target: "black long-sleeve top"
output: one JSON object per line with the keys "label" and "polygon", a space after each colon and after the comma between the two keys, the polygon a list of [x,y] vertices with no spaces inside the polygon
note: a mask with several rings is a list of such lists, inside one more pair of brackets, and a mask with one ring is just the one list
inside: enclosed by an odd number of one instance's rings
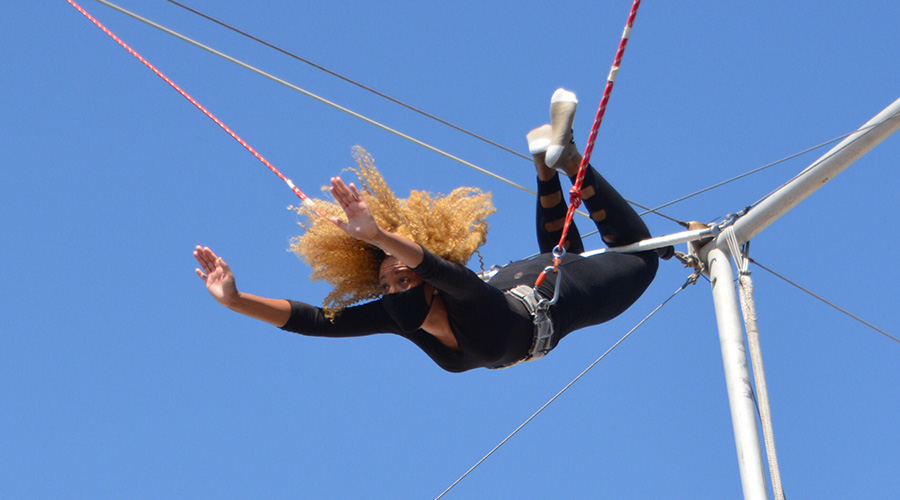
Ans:
{"label": "black long-sleeve top", "polygon": [[346,308],[332,322],[325,318],[322,308],[291,300],[291,317],[281,329],[305,335],[327,337],[350,337],[384,333],[392,333],[403,336],[414,343],[442,368],[450,372],[461,372],[481,367],[498,367],[518,361],[526,356],[532,344],[534,328],[530,314],[518,300],[505,294],[501,289],[485,282],[465,266],[444,260],[425,250],[423,262],[412,270],[441,292],[447,311],[450,326],[459,346],[459,351],[451,349],[427,332],[421,329],[409,334],[401,334],[397,325],[378,300]]}
{"label": "black long-sleeve top", "polygon": [[[298,302],[292,302],[292,315],[283,329],[307,335],[331,337],[347,337],[383,333],[397,333],[412,341],[443,369],[453,372],[460,372],[479,367],[499,367],[523,360],[533,343],[534,326],[530,315],[523,304],[504,292],[522,284],[532,285],[544,268],[552,263],[552,254],[543,253],[535,258],[513,262],[505,266],[487,283],[463,266],[447,262],[425,250],[423,262],[413,271],[441,292],[446,305],[450,325],[460,348],[455,352],[421,329],[409,334],[400,334],[396,322],[389,316],[379,300],[346,309],[332,323],[325,318],[321,309]],[[563,257],[558,273],[551,273],[538,289],[545,298],[553,297],[556,283],[560,278],[558,302],[549,309],[554,331],[551,348],[570,332],[608,321],[623,312],[635,302],[652,282],[658,267],[657,251],[647,251],[633,254],[615,253],[596,254],[585,258],[575,254],[582,247],[573,225],[569,234],[570,252]],[[592,214],[606,214],[596,219],[597,228],[604,236],[623,245],[651,237],[649,230],[623,197],[591,167],[584,180],[597,194],[583,201]],[[547,232],[545,223],[560,218],[565,212],[565,203],[561,201],[556,207],[545,208],[538,202],[537,234],[542,252],[550,252],[560,235]],[[539,191],[555,192],[561,190],[557,177],[555,183],[539,184]]]}

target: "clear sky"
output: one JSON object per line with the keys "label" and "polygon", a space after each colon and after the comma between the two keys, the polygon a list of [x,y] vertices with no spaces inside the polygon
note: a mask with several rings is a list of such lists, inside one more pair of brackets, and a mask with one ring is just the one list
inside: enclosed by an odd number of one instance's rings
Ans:
{"label": "clear sky", "polygon": [[[320,303],[327,290],[287,248],[298,231],[294,195],[256,159],[63,0],[7,3],[0,24],[0,132],[3,162],[0,198],[0,498],[434,498],[685,281],[689,272],[674,261],[664,262],[655,283],[633,308],[610,323],[572,334],[547,359],[506,370],[445,374],[411,343],[392,335],[340,341],[287,334],[217,306],[194,274],[193,246],[207,244],[230,262],[242,291]],[[897,1],[643,2],[596,146],[593,163],[627,198],[652,207],[848,133],[900,97],[900,5]],[[189,4],[295,53],[523,153],[525,132],[548,121],[548,99],[557,86],[574,90],[581,100],[574,135],[584,145],[631,2],[623,1],[296,2],[224,0]],[[688,288],[444,498],[740,498],[741,486],[708,280]],[[779,461],[788,499],[896,498],[900,492],[900,345],[832,309],[758,268],[752,266]],[[482,254],[486,263],[505,263],[534,252],[532,196],[294,92],[90,0],[82,5],[206,106],[311,195],[351,163],[351,146],[367,147],[396,193],[474,185],[493,192],[498,211]],[[893,136],[752,241],[751,257],[894,335],[900,334],[896,219],[900,136]],[[530,188],[534,169],[527,161],[454,131],[228,31],[164,1],[120,0],[122,6]],[[679,220],[716,221],[760,199],[826,152],[821,149],[663,210]],[[682,229],[664,218],[644,217],[657,236]]]}

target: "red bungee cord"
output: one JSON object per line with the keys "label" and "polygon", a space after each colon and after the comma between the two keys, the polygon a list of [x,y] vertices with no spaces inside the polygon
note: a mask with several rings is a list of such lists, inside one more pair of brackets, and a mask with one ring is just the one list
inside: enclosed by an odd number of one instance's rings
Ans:
{"label": "red bungee cord", "polygon": [[112,32],[76,3],[72,0],[66,0],[70,4],[94,24],[163,80],[207,116],[239,143],[290,187],[293,192],[302,200],[305,205],[313,210],[317,215],[322,216],[315,209],[312,200],[306,195],[259,153],[226,125],[186,92]]}
{"label": "red bungee cord", "polygon": [[535,283],[535,287],[541,286],[549,271],[556,272],[564,251],[564,244],[576,210],[581,205],[581,189],[596,139],[622,59],[630,34],[637,11],[641,0],[634,0],[609,74],[599,107],[595,116],[589,138],[587,142],[576,178],[570,191],[570,201],[560,240],[554,251],[554,265],[541,273]]}

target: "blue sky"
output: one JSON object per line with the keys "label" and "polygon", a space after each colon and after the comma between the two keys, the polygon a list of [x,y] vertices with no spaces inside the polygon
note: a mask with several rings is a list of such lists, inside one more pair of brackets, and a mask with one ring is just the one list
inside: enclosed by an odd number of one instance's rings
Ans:
{"label": "blue sky", "polygon": [[[388,336],[342,341],[301,337],[241,317],[216,305],[193,272],[192,246],[209,245],[230,262],[242,291],[319,303],[327,290],[287,248],[298,231],[293,194],[245,150],[64,1],[9,3],[2,19],[2,156],[0,239],[0,497],[18,498],[434,498],[680,285],[690,273],[674,261],[664,263],[654,285],[632,309],[610,323],[571,335],[547,359],[506,370],[445,374],[410,343]],[[882,0],[869,2],[646,2],[641,6],[592,161],[627,198],[649,206],[661,204],[852,131],[898,98],[900,3]],[[557,86],[574,90],[580,98],[575,140],[584,145],[631,2],[348,2],[222,1],[191,5],[304,57],[523,153],[524,134],[548,120],[548,99]],[[709,284],[704,280],[686,290],[447,495],[452,498],[736,498],[741,489]],[[782,477],[788,498],[895,498],[899,490],[900,346],[753,266],[764,356]],[[415,188],[444,193],[461,184],[492,191],[498,209],[483,254],[486,263],[504,263],[534,252],[531,196],[271,82],[89,0],[84,7],[223,120],[310,195],[351,163],[351,146],[364,145],[398,194]],[[900,138],[894,135],[752,241],[751,257],[897,336],[896,200]],[[400,108],[161,1],[123,0],[118,4],[525,186],[534,183],[531,163]],[[826,152],[822,149],[663,210],[676,219],[714,221],[759,199]],[[655,235],[676,232],[680,227],[653,215],[645,217]]]}

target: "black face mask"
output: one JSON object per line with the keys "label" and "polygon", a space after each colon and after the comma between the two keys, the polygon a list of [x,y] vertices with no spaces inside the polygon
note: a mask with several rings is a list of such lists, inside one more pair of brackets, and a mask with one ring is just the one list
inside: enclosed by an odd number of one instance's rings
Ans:
{"label": "black face mask", "polygon": [[406,334],[411,333],[419,329],[430,311],[431,306],[426,299],[424,289],[424,283],[404,291],[383,295],[381,299],[381,303],[389,315],[397,324],[401,332]]}

